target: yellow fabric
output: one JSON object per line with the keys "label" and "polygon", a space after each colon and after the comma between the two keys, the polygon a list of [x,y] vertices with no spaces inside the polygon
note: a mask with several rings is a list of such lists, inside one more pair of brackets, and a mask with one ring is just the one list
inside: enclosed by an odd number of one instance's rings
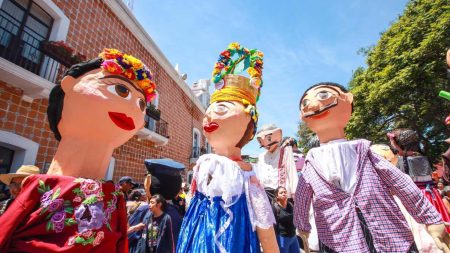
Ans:
{"label": "yellow fabric", "polygon": [[249,91],[239,88],[235,86],[227,86],[223,88],[214,92],[211,97],[211,102],[209,103],[212,103],[220,101],[234,101],[239,102],[245,104],[246,101],[252,105],[256,105],[256,99]]}

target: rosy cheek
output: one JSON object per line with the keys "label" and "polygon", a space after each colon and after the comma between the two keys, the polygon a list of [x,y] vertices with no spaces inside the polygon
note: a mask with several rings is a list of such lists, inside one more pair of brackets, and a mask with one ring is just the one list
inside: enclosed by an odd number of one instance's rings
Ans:
{"label": "rosy cheek", "polygon": [[99,89],[100,87],[98,83],[93,81],[89,81],[91,82],[86,82],[80,83],[74,86],[74,91],[81,94],[88,95],[98,96],[103,98],[106,99],[109,97],[105,94]]}

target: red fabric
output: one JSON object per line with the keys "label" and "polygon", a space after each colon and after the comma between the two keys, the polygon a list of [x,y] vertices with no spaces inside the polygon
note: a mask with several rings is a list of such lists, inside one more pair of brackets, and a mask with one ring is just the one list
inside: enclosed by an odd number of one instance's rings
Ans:
{"label": "red fabric", "polygon": [[[436,188],[432,188],[432,191],[433,195],[428,191],[425,189],[421,187],[421,190],[427,198],[442,216],[442,220],[446,222],[450,222],[450,217],[444,204],[442,200],[441,196]],[[449,234],[450,232],[450,228],[446,226],[446,230]]]}
{"label": "red fabric", "polygon": [[[80,205],[88,206],[78,201],[74,201],[78,195],[73,191],[80,188],[81,183],[72,177],[44,175],[34,175],[27,178],[18,197],[8,209],[0,218],[1,229],[0,230],[0,252],[74,252],[78,253],[85,252],[128,252],[127,237],[127,222],[125,202],[122,194],[113,195],[112,192],[116,192],[115,186],[111,183],[101,183],[97,181],[97,185],[101,185],[101,190],[104,196],[96,203],[106,209],[113,199],[117,199],[115,207],[111,214],[111,218],[105,223],[100,223],[101,228],[95,229],[90,229],[88,232],[95,235],[104,234],[103,239],[99,238],[97,245],[76,243],[72,239],[82,235],[79,230],[79,224],[65,225],[62,231],[57,232],[52,228],[47,230],[50,218],[52,220],[52,214],[49,210],[42,212],[43,207],[41,201],[43,193],[37,190],[40,186],[39,182],[43,183],[53,191],[57,191],[59,187],[60,193],[56,196],[68,202],[63,206],[70,206],[74,209],[73,213],[67,212],[65,218],[71,218],[76,222],[75,212]],[[107,228],[108,223],[111,229]]]}

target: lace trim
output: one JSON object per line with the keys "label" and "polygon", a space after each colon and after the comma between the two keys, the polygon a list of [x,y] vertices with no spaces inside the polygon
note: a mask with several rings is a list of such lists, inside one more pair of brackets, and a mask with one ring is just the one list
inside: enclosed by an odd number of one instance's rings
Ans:
{"label": "lace trim", "polygon": [[263,229],[267,229],[271,227],[276,223],[272,208],[269,201],[266,193],[263,188],[260,184],[255,175],[253,171],[251,172],[246,172],[247,176],[245,182],[245,190],[250,219],[252,226],[253,231],[258,227]]}

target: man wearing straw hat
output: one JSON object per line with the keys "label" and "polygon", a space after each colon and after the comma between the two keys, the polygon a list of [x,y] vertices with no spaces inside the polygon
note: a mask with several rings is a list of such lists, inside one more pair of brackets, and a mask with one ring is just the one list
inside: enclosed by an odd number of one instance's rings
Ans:
{"label": "man wearing straw hat", "polygon": [[10,198],[0,202],[0,215],[2,215],[7,209],[20,192],[21,188],[22,182],[27,176],[34,174],[39,174],[39,168],[35,166],[31,165],[23,165],[14,173],[0,174],[0,181],[7,185],[9,189],[11,196]]}

